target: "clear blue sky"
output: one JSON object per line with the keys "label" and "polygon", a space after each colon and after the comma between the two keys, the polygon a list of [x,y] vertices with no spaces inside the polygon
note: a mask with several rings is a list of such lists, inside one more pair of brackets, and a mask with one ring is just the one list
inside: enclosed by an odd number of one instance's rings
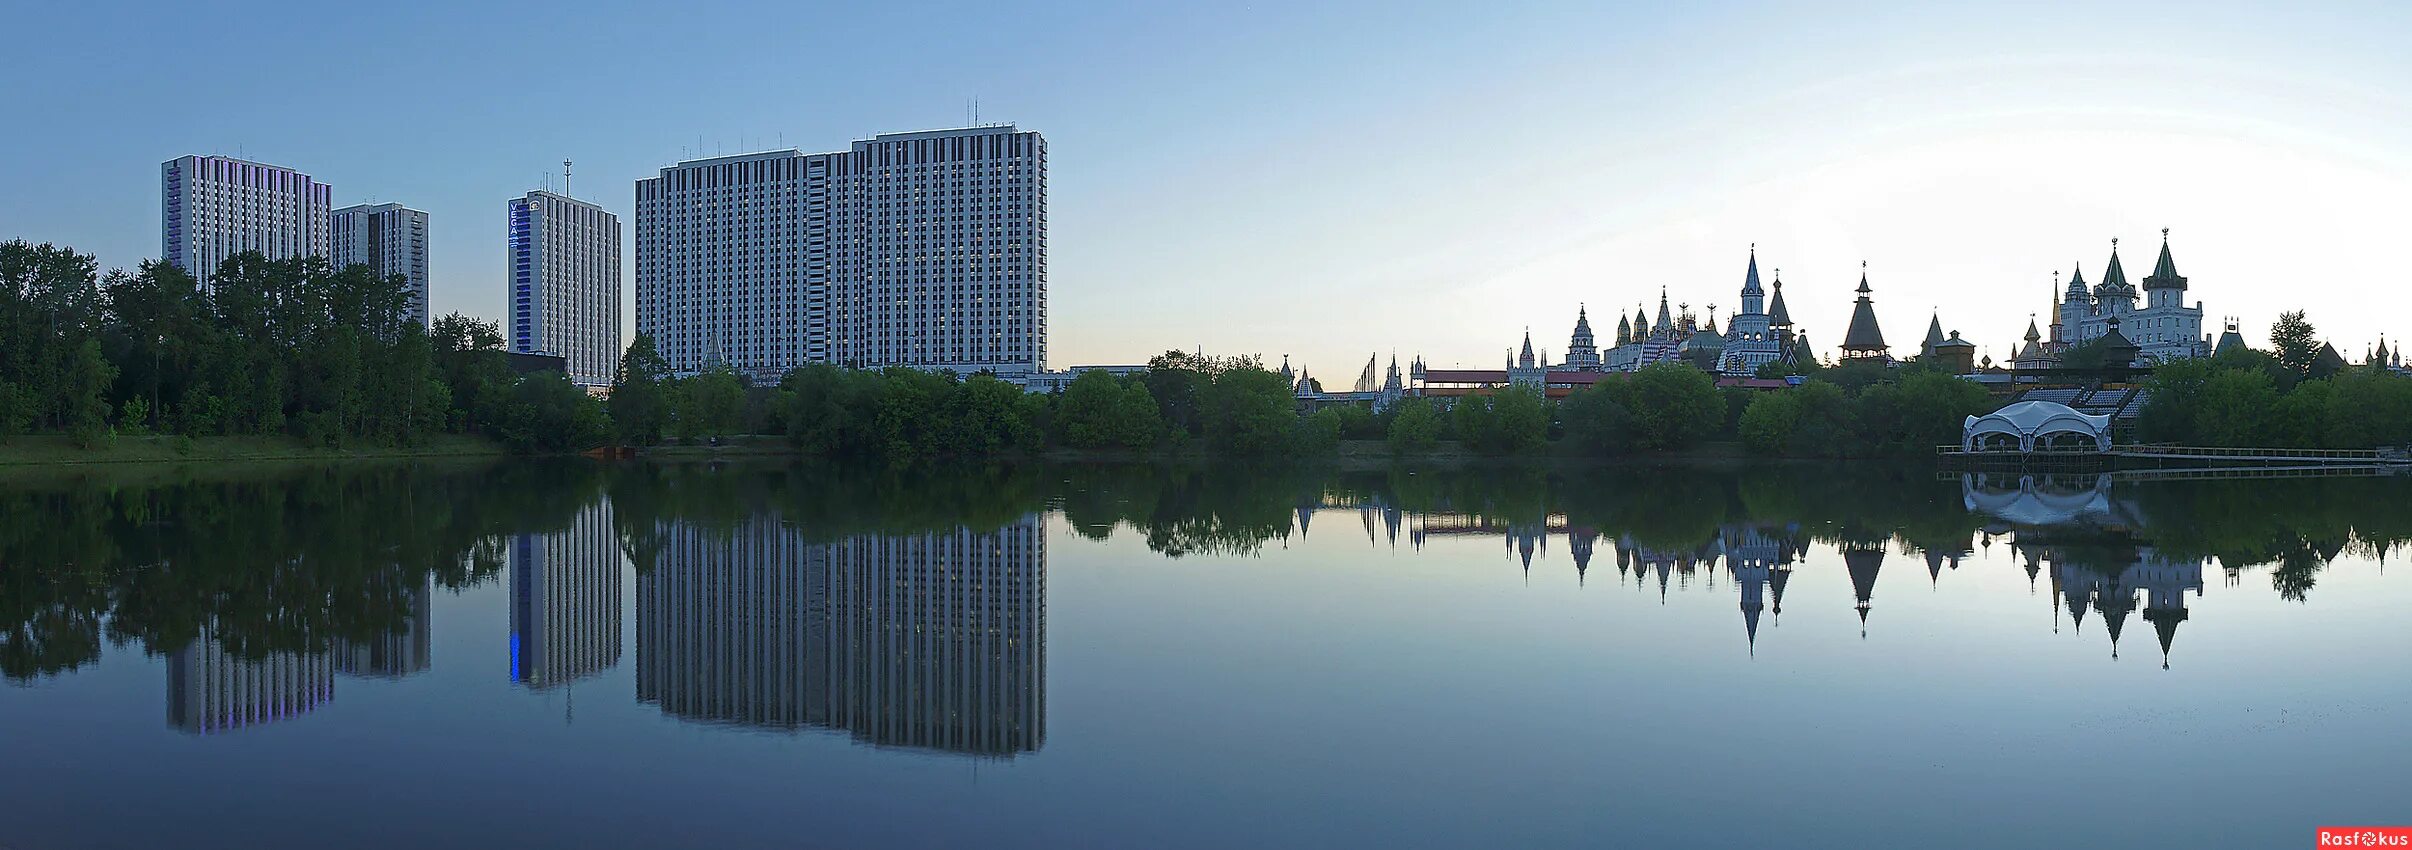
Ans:
{"label": "clear blue sky", "polygon": [[2412,228],[2411,13],[2404,4],[1679,4],[1518,3],[833,5],[695,2],[674,6],[434,2],[409,4],[29,5],[12,11],[12,43],[0,56],[0,236],[70,244],[125,267],[157,254],[157,163],[185,153],[227,153],[298,168],[334,184],[337,202],[396,201],[431,212],[435,310],[500,314],[503,204],[574,158],[578,193],[630,218],[631,181],[687,155],[782,147],[831,150],[873,133],[958,125],[975,96],[984,118],[1044,131],[1052,144],[1053,364],[1133,362],[1167,346],[1284,355],[1330,378],[1353,373],[1371,351],[1487,366],[1530,325],[1537,345],[1562,353],[1577,304],[1589,303],[1601,332],[1666,286],[1675,300],[1732,310],[1748,244],[1783,272],[1794,313],[1821,346],[1839,342],[1860,260],[1867,259],[1888,338],[1913,345],[1930,311],[2003,357],[2059,271],[2081,261],[2096,278],[2112,237],[2124,237],[2130,269],[2146,268],[2160,227],[2171,227],[2181,268],[2212,315],[2241,314],[2255,340],[2278,310],[2301,306],[2352,357],[2379,333],[2412,335],[2412,299],[2396,246]]}

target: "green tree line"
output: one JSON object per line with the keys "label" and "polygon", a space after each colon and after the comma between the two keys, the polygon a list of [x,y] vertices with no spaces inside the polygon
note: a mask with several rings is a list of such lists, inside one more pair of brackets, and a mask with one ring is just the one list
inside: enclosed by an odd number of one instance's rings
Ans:
{"label": "green tree line", "polygon": [[489,435],[526,451],[591,448],[608,436],[600,405],[557,373],[517,376],[508,365],[497,325],[454,314],[424,327],[409,317],[403,279],[377,276],[361,265],[337,270],[320,258],[272,260],[252,251],[226,259],[205,286],[185,270],[162,261],[100,275],[95,258],[66,247],[0,242],[0,439],[23,433],[65,433],[87,448],[119,435],[288,435],[319,445],[408,445],[442,431]]}

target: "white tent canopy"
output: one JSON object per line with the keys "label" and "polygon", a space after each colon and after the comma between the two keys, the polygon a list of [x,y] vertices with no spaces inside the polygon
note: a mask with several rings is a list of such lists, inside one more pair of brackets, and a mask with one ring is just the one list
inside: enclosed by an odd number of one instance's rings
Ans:
{"label": "white tent canopy", "polygon": [[2019,452],[2029,453],[2054,436],[2071,435],[2090,441],[2096,451],[2109,451],[2111,416],[2083,414],[2061,403],[2043,401],[2023,401],[2008,405],[1997,411],[1981,416],[1969,416],[1964,421],[1962,450],[1977,451],[1982,445],[2007,449],[2007,443],[2015,439]]}

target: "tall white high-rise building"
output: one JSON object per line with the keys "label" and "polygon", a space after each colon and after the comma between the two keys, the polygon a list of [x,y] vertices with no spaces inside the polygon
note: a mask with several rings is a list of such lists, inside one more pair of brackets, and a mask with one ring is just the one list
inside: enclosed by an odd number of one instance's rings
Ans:
{"label": "tall white high-rise building", "polygon": [[222,261],[243,251],[257,251],[271,259],[330,255],[330,186],[292,169],[220,156],[185,156],[162,163],[162,258],[197,277],[206,286]]}
{"label": "tall white high-rise building", "polygon": [[331,264],[338,269],[363,264],[380,277],[402,276],[406,281],[408,319],[424,327],[428,320],[428,215],[424,212],[389,203],[345,207],[331,213]]}
{"label": "tall white high-rise building", "polygon": [[533,191],[509,202],[507,247],[509,283],[507,343],[511,351],[563,356],[570,380],[584,386],[610,386],[621,354],[620,225],[617,216],[594,204],[545,191]]}
{"label": "tall white high-rise building", "polygon": [[1040,134],[1002,126],[879,135],[838,153],[806,154],[792,150],[685,161],[637,182],[637,329],[650,336],[674,370],[689,373],[722,363],[766,380],[807,362],[1028,374],[1046,366],[1046,144]]}
{"label": "tall white high-rise building", "polygon": [[831,195],[843,189],[832,180],[832,168],[841,168],[845,155],[807,155],[789,151],[685,161],[636,183],[636,285],[637,333],[648,334],[674,371],[693,372],[721,363],[760,377],[774,376],[799,363],[831,361],[833,308],[829,272],[833,239],[830,227]]}

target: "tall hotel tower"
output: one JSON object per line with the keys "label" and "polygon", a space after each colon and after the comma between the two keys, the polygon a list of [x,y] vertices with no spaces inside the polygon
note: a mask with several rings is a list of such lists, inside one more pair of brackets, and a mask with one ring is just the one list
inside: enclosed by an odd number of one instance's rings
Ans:
{"label": "tall hotel tower", "polygon": [[330,187],[292,169],[218,156],[185,156],[162,163],[162,258],[195,276],[206,286],[222,260],[245,251],[257,251],[272,259],[330,255]]}
{"label": "tall hotel tower", "polygon": [[363,264],[380,277],[404,276],[409,300],[406,317],[424,327],[428,320],[428,213],[390,204],[356,205],[336,210],[331,214],[332,264],[337,269]]}
{"label": "tall hotel tower", "polygon": [[546,191],[534,191],[508,202],[509,330],[507,336],[510,351],[563,356],[572,382],[586,386],[609,386],[613,381],[621,351],[620,324],[620,226],[617,217],[596,205]]}
{"label": "tall hotel tower", "polygon": [[1046,143],[1040,135],[1004,125],[876,136],[844,152],[811,154],[790,150],[685,161],[637,182],[637,329],[651,338],[675,372],[690,373],[721,363],[767,381],[802,363],[823,362],[862,367],[901,366],[1021,374],[1043,371],[1046,364]]}

